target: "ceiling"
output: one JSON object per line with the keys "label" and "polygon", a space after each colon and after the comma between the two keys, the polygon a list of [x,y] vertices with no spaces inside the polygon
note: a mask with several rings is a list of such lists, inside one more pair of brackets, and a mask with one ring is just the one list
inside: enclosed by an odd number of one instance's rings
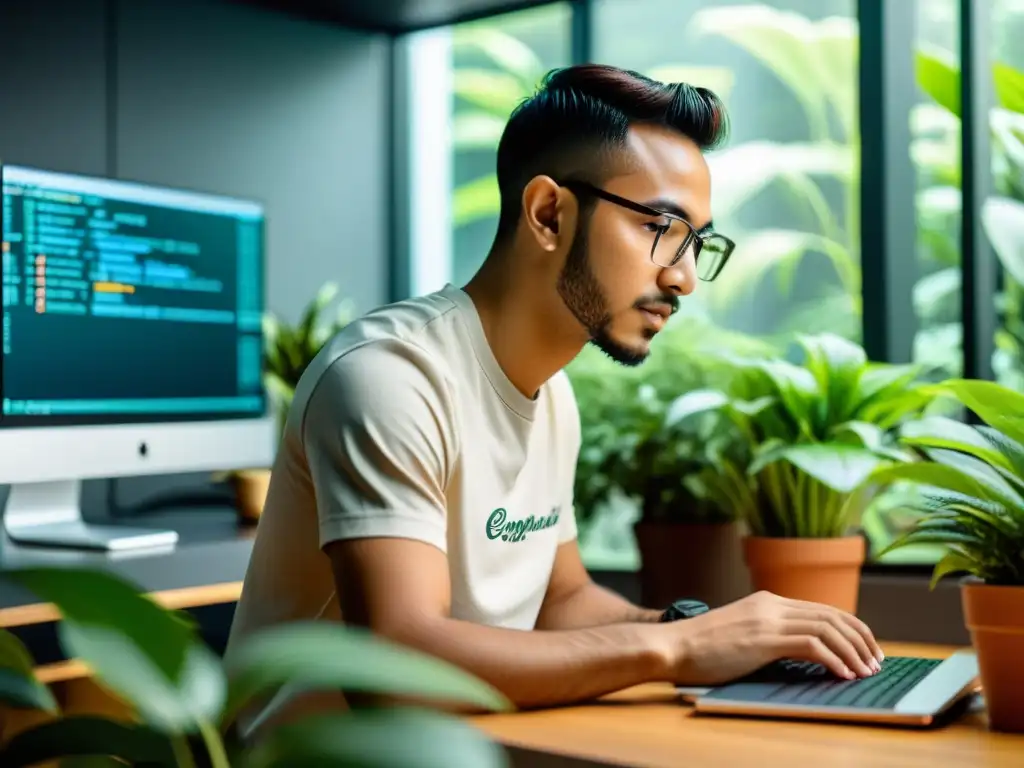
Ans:
{"label": "ceiling", "polygon": [[425,28],[439,26],[544,4],[550,0],[240,0],[249,4],[277,10],[321,22],[325,22],[358,29],[399,34]]}

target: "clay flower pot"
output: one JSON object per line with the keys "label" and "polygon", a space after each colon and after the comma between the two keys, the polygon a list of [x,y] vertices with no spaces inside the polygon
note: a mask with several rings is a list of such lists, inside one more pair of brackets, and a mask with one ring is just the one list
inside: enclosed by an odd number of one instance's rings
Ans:
{"label": "clay flower pot", "polygon": [[236,506],[240,523],[244,525],[255,525],[261,516],[266,500],[270,482],[271,472],[268,468],[258,470],[246,470],[235,473],[232,477],[236,500]]}
{"label": "clay flower pot", "polygon": [[856,613],[859,594],[860,576],[866,553],[866,542],[860,535],[843,537],[815,539],[811,538],[781,538],[750,536],[743,539],[743,552],[754,590],[765,590],[784,597],[827,604],[851,613]]}
{"label": "clay flower pot", "polygon": [[965,623],[969,631],[978,660],[981,680],[990,727],[994,731],[1024,733],[1024,614],[1024,587],[988,585],[974,577],[962,581],[961,594]]}
{"label": "clay flower pot", "polygon": [[743,563],[740,543],[742,531],[737,523],[699,523],[642,521],[635,523],[634,529],[641,560],[641,604],[652,608],[665,607],[675,600],[682,598],[698,599],[715,608],[741,598],[750,592],[749,578]]}

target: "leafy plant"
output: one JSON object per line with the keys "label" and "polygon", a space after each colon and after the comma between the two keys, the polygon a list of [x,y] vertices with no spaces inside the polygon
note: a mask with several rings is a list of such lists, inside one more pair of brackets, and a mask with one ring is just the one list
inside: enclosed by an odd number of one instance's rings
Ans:
{"label": "leafy plant", "polygon": [[489,686],[455,667],[342,625],[320,622],[285,625],[255,634],[225,666],[197,636],[193,627],[145,596],[135,586],[108,573],[85,569],[42,568],[19,571],[6,575],[58,608],[63,618],[58,628],[64,653],[89,665],[99,682],[131,707],[136,717],[129,720],[95,716],[62,716],[49,690],[34,678],[29,653],[13,635],[0,631],[0,701],[12,707],[45,710],[55,718],[15,735],[0,747],[0,764],[12,768],[65,757],[93,757],[99,765],[180,766],[287,766],[307,763],[382,766],[505,766],[503,751],[466,723],[431,710],[398,707],[314,716],[272,729],[255,744],[242,744],[232,727],[240,710],[248,703],[266,698],[285,685],[296,690],[339,690],[414,697],[419,700],[460,703],[488,710],[507,709],[509,703]]}
{"label": "leafy plant", "polygon": [[285,419],[299,380],[306,368],[327,341],[350,322],[355,314],[351,302],[341,302],[334,317],[328,320],[323,317],[324,312],[338,294],[339,288],[335,283],[325,283],[304,311],[298,323],[292,327],[270,312],[263,316],[266,367],[264,377],[265,386],[276,406],[281,420]]}
{"label": "leafy plant", "polygon": [[675,405],[676,419],[688,418],[708,410],[720,410],[727,415],[746,441],[749,457],[745,475],[755,502],[743,508],[752,534],[759,536],[817,538],[842,536],[848,533],[875,495],[863,482],[880,465],[907,460],[908,454],[894,445],[893,430],[906,420],[919,418],[933,399],[917,380],[917,367],[869,362],[861,346],[831,333],[797,337],[804,356],[800,365],[780,358],[721,358],[728,371],[728,385],[721,389],[696,390]]}
{"label": "leafy plant", "polygon": [[921,455],[920,461],[882,468],[871,475],[869,482],[883,485],[898,482],[913,484],[919,489],[921,516],[916,524],[889,545],[886,552],[921,544],[940,545],[946,552],[933,568],[932,587],[945,575],[967,572],[989,584],[1024,586],[1024,396],[999,383],[976,380],[950,379],[932,388],[939,396],[948,397],[974,412],[983,423],[976,426],[942,416],[934,416],[903,426],[899,442]]}
{"label": "leafy plant", "polygon": [[708,385],[710,370],[704,362],[713,346],[724,346],[739,351],[768,353],[770,348],[762,342],[712,326],[705,320],[695,317],[675,317],[655,342],[650,359],[637,368],[626,368],[610,360],[595,348],[587,347],[567,369],[581,411],[581,450],[576,474],[575,497],[578,519],[585,521],[614,496],[623,496],[637,503],[643,519],[700,522],[725,522],[736,518],[743,493],[742,470],[734,450],[743,444],[722,414],[712,413],[680,421],[673,420],[673,404],[689,391]]}

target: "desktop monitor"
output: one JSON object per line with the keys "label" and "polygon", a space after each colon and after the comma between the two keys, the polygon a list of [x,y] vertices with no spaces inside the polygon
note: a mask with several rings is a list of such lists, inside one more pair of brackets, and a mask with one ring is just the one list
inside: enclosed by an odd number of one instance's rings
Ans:
{"label": "desktop monitor", "polygon": [[264,211],[256,202],[121,181],[2,165],[2,351],[0,373],[0,484],[12,485],[3,518],[6,532],[15,542],[109,550],[174,543],[176,532],[85,524],[79,511],[80,484],[83,479],[269,466],[274,448],[273,428],[262,383],[262,318],[264,299]]}

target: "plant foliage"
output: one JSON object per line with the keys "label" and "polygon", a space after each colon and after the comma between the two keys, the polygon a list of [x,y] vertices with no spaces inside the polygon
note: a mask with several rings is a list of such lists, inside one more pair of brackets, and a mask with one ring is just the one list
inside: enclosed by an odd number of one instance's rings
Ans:
{"label": "plant foliage", "polygon": [[832,334],[797,337],[804,356],[799,364],[777,357],[743,357],[725,354],[719,358],[727,385],[718,389],[694,390],[674,406],[673,421],[688,419],[712,409],[726,414],[743,441],[749,500],[741,510],[754,536],[821,538],[847,535],[875,494],[863,482],[878,466],[907,461],[909,453],[895,444],[894,430],[907,420],[919,419],[932,400],[915,367],[869,362],[861,346]]}
{"label": "plant foliage", "polygon": [[34,677],[30,654],[14,635],[0,631],[0,703],[10,708],[44,710],[54,718],[16,734],[0,746],[0,765],[10,768],[70,757],[95,759],[95,764],[226,768],[230,766],[353,765],[375,767],[431,768],[438,766],[495,768],[507,764],[503,752],[479,731],[453,717],[424,708],[400,707],[320,715],[275,728],[254,744],[241,744],[232,727],[240,710],[250,702],[263,700],[285,685],[294,690],[342,690],[408,696],[418,700],[462,704],[485,710],[506,710],[510,704],[493,688],[452,665],[332,622],[300,623],[266,630],[247,641],[225,666],[196,635],[194,627],[152,601],[133,585],[106,572],[75,568],[38,568],[6,575],[61,611],[60,640],[67,656],[85,661],[100,683],[128,704],[137,715],[133,721],[97,716],[62,716],[49,690]]}
{"label": "plant foliage", "polygon": [[875,484],[910,483],[919,489],[921,515],[916,524],[893,542],[886,550],[920,544],[939,544],[947,549],[933,570],[932,587],[947,574],[968,573],[989,584],[1024,586],[1024,396],[999,383],[975,380],[951,379],[931,388],[936,394],[951,398],[974,413],[984,423],[976,426],[943,416],[934,416],[904,425],[899,441],[919,454],[921,461],[879,469],[869,479]]}

